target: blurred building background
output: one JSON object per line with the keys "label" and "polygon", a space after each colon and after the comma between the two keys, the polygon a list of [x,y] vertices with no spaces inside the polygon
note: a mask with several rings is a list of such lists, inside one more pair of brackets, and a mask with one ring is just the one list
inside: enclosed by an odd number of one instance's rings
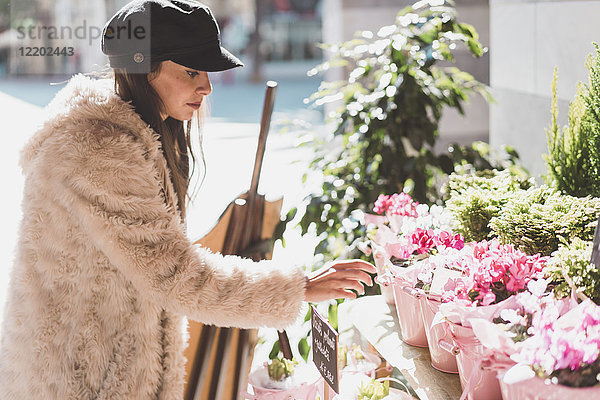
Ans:
{"label": "blurred building background", "polygon": [[[550,121],[551,81],[554,68],[558,68],[559,123],[566,123],[569,100],[573,98],[577,82],[587,80],[585,58],[594,51],[593,42],[600,42],[600,0],[455,0],[459,20],[475,25],[481,43],[490,50],[480,59],[475,59],[464,49],[456,49],[457,66],[491,87],[495,102],[489,105],[480,97],[471,98],[462,117],[454,109],[445,112],[441,121],[439,147],[455,142],[466,144],[476,140],[488,141],[495,146],[506,144],[516,147],[525,166],[536,176],[545,171],[542,155],[547,150],[545,129]],[[263,81],[276,78],[287,92],[277,100],[286,102],[291,115],[324,124],[324,111],[307,109],[301,101],[316,90],[321,79],[333,80],[343,78],[345,70],[329,71],[327,76],[308,77],[305,73],[328,56],[316,45],[321,42],[332,43],[350,40],[358,30],[377,31],[380,27],[393,23],[397,12],[414,0],[206,0],[221,25],[223,43],[246,63],[247,67],[214,75],[212,80],[225,86],[224,97],[239,99],[260,95]],[[88,72],[106,65],[107,60],[100,50],[100,33],[104,24],[128,0],[0,0],[0,89],[39,106],[46,104],[60,87],[49,87],[48,80],[59,81],[77,72]],[[18,46],[49,46],[73,46],[74,56],[48,57],[14,57]],[[224,107],[220,113],[219,104],[215,102],[216,115],[234,121],[248,121],[259,113],[259,102],[253,102],[243,107]],[[67,37],[49,42],[47,33],[19,38],[17,27],[41,27],[65,29],[57,34]]]}
{"label": "blurred building background", "polygon": [[[13,53],[21,46],[73,46],[76,51],[75,57],[34,57],[30,60],[22,57],[2,57],[3,70],[15,75],[34,74],[69,74],[90,70],[96,65],[105,65],[106,59],[100,51],[100,34],[105,22],[128,0],[23,0],[15,1],[1,0],[0,5],[4,11],[0,21],[0,34],[3,39],[0,45],[6,50],[12,38]],[[314,44],[321,41],[321,0],[206,0],[205,4],[209,5],[220,25],[223,43],[235,53],[255,63],[257,57],[259,62],[317,60],[322,58],[321,50]],[[23,39],[18,29],[34,27]],[[50,32],[54,28],[57,34]]]}

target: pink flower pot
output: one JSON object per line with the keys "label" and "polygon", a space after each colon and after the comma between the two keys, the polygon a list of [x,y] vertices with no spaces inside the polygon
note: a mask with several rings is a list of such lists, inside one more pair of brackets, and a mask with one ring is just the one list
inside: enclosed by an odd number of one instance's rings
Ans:
{"label": "pink flower pot", "polygon": [[482,367],[481,363],[484,352],[484,348],[476,337],[471,327],[466,327],[450,322],[449,324],[452,334],[452,339],[454,343],[458,369],[463,395],[460,399],[479,400],[501,400],[502,397],[496,371]]}
{"label": "pink flower pot", "polygon": [[363,352],[364,360],[357,360],[351,359],[348,365],[341,370],[340,375],[342,376],[346,375],[359,374],[366,375],[372,378],[375,378],[378,371],[379,371],[378,367],[380,366],[381,362],[381,358],[377,355],[367,352]]}
{"label": "pink flower pot", "polygon": [[377,275],[379,279],[375,281],[379,284],[381,293],[383,295],[384,299],[387,304],[395,304],[395,300],[392,286],[389,284],[385,278],[383,278],[384,273],[380,273],[378,269]]}
{"label": "pink flower pot", "polygon": [[409,286],[404,283],[395,281],[392,285],[393,287],[394,298],[400,326],[402,340],[407,344],[419,347],[428,347],[427,340],[419,303],[422,292]]}
{"label": "pink flower pot", "polygon": [[248,378],[248,382],[251,386],[254,393],[253,395],[245,392],[240,393],[241,398],[253,400],[315,400],[318,398],[323,398],[323,380],[320,376],[311,383],[302,383],[296,387],[285,389],[274,389],[264,387],[264,376],[269,374],[265,372],[266,366],[251,373]]}
{"label": "pink flower pot", "polygon": [[431,358],[432,366],[436,369],[443,372],[457,374],[458,370],[456,356],[451,350],[451,334],[446,322],[432,327],[432,321],[440,306],[440,301],[430,299],[426,296],[422,296],[420,300],[421,311]]}
{"label": "pink flower pot", "polygon": [[505,383],[501,375],[499,379],[503,400],[564,400],[569,399],[573,400],[584,399],[596,399],[600,398],[600,387],[596,386],[592,387],[586,387],[578,388],[570,387],[558,384],[553,384],[546,380],[537,377],[514,383]]}

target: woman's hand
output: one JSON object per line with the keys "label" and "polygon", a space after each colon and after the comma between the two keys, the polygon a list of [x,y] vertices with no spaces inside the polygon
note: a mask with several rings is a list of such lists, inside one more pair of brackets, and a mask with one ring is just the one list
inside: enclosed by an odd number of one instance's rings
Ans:
{"label": "woman's hand", "polygon": [[350,290],[353,290],[363,295],[365,290],[363,284],[372,286],[373,282],[371,276],[367,273],[376,273],[376,268],[371,264],[362,260],[354,259],[334,262],[310,273],[307,277],[305,293],[305,301],[310,302],[318,302],[332,299],[343,298],[355,298],[356,294]]}

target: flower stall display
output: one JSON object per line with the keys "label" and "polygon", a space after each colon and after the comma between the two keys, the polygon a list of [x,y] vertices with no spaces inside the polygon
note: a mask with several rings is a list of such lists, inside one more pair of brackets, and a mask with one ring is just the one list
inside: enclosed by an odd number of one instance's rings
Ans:
{"label": "flower stall display", "polygon": [[501,398],[500,390],[495,373],[485,362],[486,351],[471,328],[470,319],[475,318],[490,320],[505,308],[510,307],[514,301],[514,295],[525,290],[532,279],[541,278],[548,258],[539,255],[529,256],[509,244],[502,244],[496,239],[466,244],[453,264],[463,273],[449,278],[443,285],[441,297],[442,303],[432,325],[448,322],[457,357],[459,374],[464,397],[472,400]]}
{"label": "flower stall display", "polygon": [[502,244],[496,239],[467,244],[460,260],[460,269],[464,272],[462,277],[453,280],[451,287],[444,291],[442,298],[443,302],[451,302],[457,305],[463,305],[468,307],[485,306],[498,303],[519,292],[525,290],[528,282],[536,277],[540,277],[548,259],[539,255],[529,256],[517,249],[511,244]]}
{"label": "flower stall display", "polygon": [[[411,345],[422,347],[428,347],[427,334],[427,328],[424,322],[421,308],[433,276],[433,271],[437,265],[447,262],[463,247],[464,243],[461,236],[442,231],[437,234],[431,229],[426,230],[418,227],[408,238],[412,247],[412,252],[402,263],[407,267],[402,267],[392,264],[388,270],[395,300],[396,309],[401,330],[402,340]],[[447,369],[440,365],[439,369]]]}
{"label": "flower stall display", "polygon": [[[523,397],[520,393],[527,393],[526,397],[532,398],[540,393],[532,392],[528,382],[524,379],[521,385],[515,384],[511,389],[509,380],[513,371],[513,382],[519,382],[519,378],[530,377],[542,391],[548,399],[563,399],[570,395],[574,395],[578,398],[600,398],[600,307],[590,301],[585,301],[557,319],[557,310],[547,306],[533,315],[531,325],[527,333],[532,335],[523,341],[511,358],[519,364],[507,372],[508,378],[502,382],[508,400],[515,400]],[[524,371],[522,376],[514,372],[519,370]],[[544,386],[539,384],[544,380]]]}
{"label": "flower stall display", "polygon": [[[366,224],[374,223],[378,226],[375,231],[371,231],[371,241],[367,253],[372,250],[379,277],[378,281],[382,286],[382,291],[386,296],[386,286],[391,286],[394,302],[398,315],[403,341],[414,346],[427,347],[427,335],[420,306],[423,289],[430,283],[432,263],[421,262],[432,255],[452,249],[459,250],[465,245],[462,236],[451,231],[452,221],[450,213],[442,207],[434,205],[430,207],[415,202],[405,193],[389,195],[380,195],[374,206],[374,211],[383,215],[365,216]],[[390,303],[389,292],[386,300]]]}
{"label": "flower stall display", "polygon": [[311,363],[300,362],[295,359],[290,360],[283,358],[276,358],[263,365],[263,367],[256,370],[251,373],[247,379],[253,390],[254,395],[245,393],[245,398],[253,400],[315,400],[322,397],[322,379],[316,367]]}
{"label": "flower stall display", "polygon": [[530,281],[529,290],[519,294],[510,308],[505,309],[492,322],[480,319],[471,320],[475,333],[490,354],[510,359],[515,364],[501,373],[500,380],[504,400],[529,399],[563,399],[573,395],[577,398],[596,398],[600,396],[600,307],[588,299],[579,304],[574,298],[556,299],[552,293],[546,292],[546,280]]}
{"label": "flower stall display", "polygon": [[[406,193],[397,193],[390,195],[380,195],[374,205],[373,211],[377,214],[365,214],[364,219],[365,226],[369,229],[367,236],[369,240],[358,247],[368,255],[373,255],[380,279],[387,275],[393,262],[408,259],[413,253],[424,254],[431,248],[433,236],[442,231],[451,231],[451,215],[442,207],[435,205],[430,207],[415,201]],[[388,280],[387,284],[380,285],[382,293],[389,304],[394,304],[395,299]]]}
{"label": "flower stall display", "polygon": [[[404,172],[414,169],[414,154],[429,155],[421,143],[411,143],[416,152],[384,152],[370,140],[389,141],[389,131],[363,125],[358,133],[373,136],[366,141],[354,141],[359,124],[346,124],[347,143],[375,151],[374,157],[356,157],[356,152],[339,153],[368,162],[363,169],[333,161],[321,193],[312,197],[301,224],[304,233],[316,223],[318,235],[331,246],[346,242],[373,257],[382,293],[388,303],[396,305],[401,339],[412,346],[428,346],[433,369],[459,374],[463,400],[600,399],[600,269],[589,262],[600,209],[599,185],[597,152],[591,157],[581,157],[597,148],[597,132],[600,98],[600,50],[596,43],[597,56],[589,58],[590,85],[581,84],[569,113],[569,123],[562,131],[557,124],[556,72],[553,84],[552,121],[548,132],[547,185],[540,186],[513,162],[516,152],[512,151],[510,164],[485,162],[477,173],[465,174],[478,168],[471,156],[458,163],[456,157],[461,151],[438,161],[449,181],[438,191],[446,176],[395,180],[399,168],[381,172],[380,165],[396,166],[398,155],[410,164]],[[389,400],[410,398],[410,394],[390,389],[389,380],[374,379],[381,360],[362,351],[358,346],[339,346],[333,384],[341,392],[333,400]],[[315,368],[292,360],[276,360],[251,374],[249,380],[255,391],[251,399],[322,399],[323,380]],[[397,336],[389,333],[390,315],[381,311],[370,318],[352,318],[357,331],[400,369],[417,392],[434,387],[440,375],[436,372],[416,373],[401,366],[416,360],[416,356],[399,354]],[[445,1],[419,2],[399,15],[397,30],[384,28],[376,34],[383,39],[393,34],[405,42],[412,36],[422,42],[422,27],[450,26],[435,12],[447,12]],[[477,34],[469,26],[453,25],[458,35],[476,48]],[[350,48],[376,42],[382,40],[365,31]],[[378,191],[386,188],[405,192],[380,195],[373,204],[372,214],[363,213]],[[351,117],[378,122],[367,113],[349,113]],[[420,204],[407,193],[422,201],[445,201],[444,206]],[[407,25],[419,30],[419,35],[402,36]],[[367,68],[359,62],[351,82]],[[381,304],[378,298],[363,302],[360,306]],[[415,11],[425,5],[429,6],[425,17]],[[377,114],[394,108],[372,107]],[[319,156],[313,166],[322,166],[324,158]],[[458,392],[458,382],[452,379],[453,391]],[[367,321],[375,326],[369,327],[356,326]],[[347,312],[367,309],[348,307]],[[423,359],[411,364],[423,367]],[[408,351],[421,357],[422,351]],[[447,45],[439,38],[440,49]],[[333,87],[324,87],[323,96]],[[349,46],[335,47],[342,52]],[[350,203],[356,209],[349,214]],[[494,170],[496,165],[507,170]]]}

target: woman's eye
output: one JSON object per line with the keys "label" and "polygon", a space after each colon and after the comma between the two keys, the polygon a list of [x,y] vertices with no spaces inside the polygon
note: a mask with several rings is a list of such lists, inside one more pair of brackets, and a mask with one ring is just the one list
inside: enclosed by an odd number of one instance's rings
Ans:
{"label": "woman's eye", "polygon": [[199,75],[199,73],[195,71],[186,71],[188,75],[192,78],[194,78]]}

